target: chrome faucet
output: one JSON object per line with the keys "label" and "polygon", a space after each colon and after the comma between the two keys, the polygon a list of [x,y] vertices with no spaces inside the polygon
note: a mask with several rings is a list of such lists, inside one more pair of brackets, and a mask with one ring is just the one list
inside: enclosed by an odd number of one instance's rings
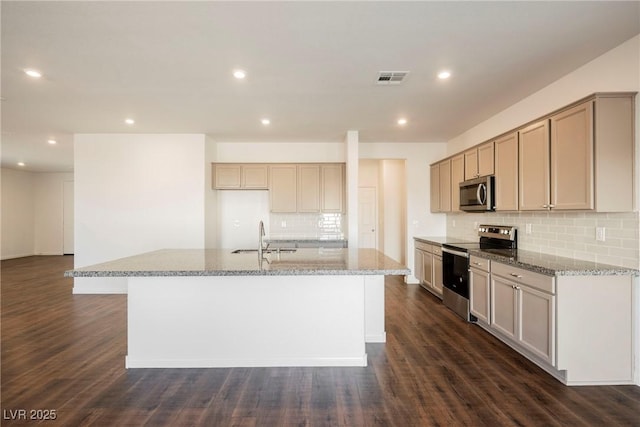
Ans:
{"label": "chrome faucet", "polygon": [[263,250],[267,248],[264,247],[263,236],[264,238],[265,234],[264,224],[262,220],[259,223],[259,227],[258,252],[258,256],[259,260],[263,260]]}

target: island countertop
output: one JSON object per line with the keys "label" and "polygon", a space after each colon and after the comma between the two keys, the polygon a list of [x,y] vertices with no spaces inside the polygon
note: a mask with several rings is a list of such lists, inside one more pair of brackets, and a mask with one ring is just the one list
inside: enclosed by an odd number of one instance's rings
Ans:
{"label": "island countertop", "polygon": [[64,272],[66,277],[141,277],[212,276],[327,275],[409,275],[411,270],[374,249],[311,248],[309,249],[298,249],[294,252],[265,253],[264,260],[260,261],[257,253],[232,253],[233,249],[165,249],[132,256],[90,266],[78,268]]}

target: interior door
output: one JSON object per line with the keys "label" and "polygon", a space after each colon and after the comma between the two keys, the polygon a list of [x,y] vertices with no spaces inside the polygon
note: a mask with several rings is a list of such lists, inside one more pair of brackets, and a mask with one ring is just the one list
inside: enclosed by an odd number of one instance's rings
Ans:
{"label": "interior door", "polygon": [[376,187],[359,187],[358,198],[358,217],[359,247],[362,248],[370,248],[377,249],[378,234],[377,227],[377,202]]}

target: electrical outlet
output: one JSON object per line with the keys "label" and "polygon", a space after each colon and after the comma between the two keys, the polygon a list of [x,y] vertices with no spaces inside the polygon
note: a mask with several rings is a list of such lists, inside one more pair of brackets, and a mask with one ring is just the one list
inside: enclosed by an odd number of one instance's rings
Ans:
{"label": "electrical outlet", "polygon": [[525,229],[525,233],[528,234],[532,234],[532,225],[531,223],[527,223]]}
{"label": "electrical outlet", "polygon": [[452,221],[452,227],[455,228],[456,227],[456,223],[455,219],[453,220]]}
{"label": "electrical outlet", "polygon": [[603,227],[596,227],[596,240],[599,241],[605,241],[605,228]]}
{"label": "electrical outlet", "polygon": [[281,228],[286,228],[287,226],[286,220],[282,220],[281,223]]}
{"label": "electrical outlet", "polygon": [[476,221],[475,220],[473,228],[476,230],[478,229],[479,223]]}

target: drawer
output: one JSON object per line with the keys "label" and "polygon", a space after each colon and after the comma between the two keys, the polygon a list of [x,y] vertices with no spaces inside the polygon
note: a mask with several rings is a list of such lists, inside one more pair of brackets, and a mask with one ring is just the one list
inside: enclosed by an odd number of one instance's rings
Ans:
{"label": "drawer", "polygon": [[487,259],[471,255],[473,256],[470,256],[470,267],[473,268],[488,272],[490,271],[490,261]]}
{"label": "drawer", "polygon": [[491,264],[491,274],[501,276],[515,282],[523,284],[551,294],[555,294],[555,278],[530,271],[509,265],[500,263],[494,261]]}
{"label": "drawer", "polygon": [[414,241],[414,244],[415,248],[429,253],[432,253],[432,245],[419,241]]}
{"label": "drawer", "polygon": [[431,248],[432,248],[432,252],[433,254],[438,256],[442,256],[442,247],[440,246],[432,245]]}

